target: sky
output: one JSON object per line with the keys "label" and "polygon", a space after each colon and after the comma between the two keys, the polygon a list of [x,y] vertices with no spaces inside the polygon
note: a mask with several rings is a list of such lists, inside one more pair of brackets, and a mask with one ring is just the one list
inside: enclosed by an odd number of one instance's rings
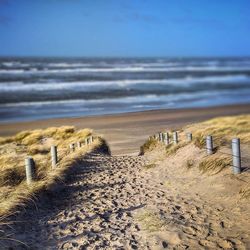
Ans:
{"label": "sky", "polygon": [[250,56],[250,0],[245,0],[0,0],[0,56],[88,56],[99,57],[107,56],[114,57],[149,57],[154,56],[161,57],[204,56]]}

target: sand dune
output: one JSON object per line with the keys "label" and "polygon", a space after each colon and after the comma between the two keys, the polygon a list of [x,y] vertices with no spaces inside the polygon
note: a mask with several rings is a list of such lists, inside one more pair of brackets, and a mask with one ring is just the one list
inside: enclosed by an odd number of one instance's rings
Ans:
{"label": "sand dune", "polygon": [[[32,249],[248,249],[250,242],[249,226],[248,221],[250,211],[246,201],[239,201],[233,179],[225,186],[221,181],[222,176],[203,176],[195,169],[187,170],[183,163],[191,155],[196,157],[198,162],[203,156],[199,149],[192,145],[188,145],[166,160],[159,157],[161,150],[154,151],[144,156],[111,156],[100,153],[93,153],[83,157],[82,161],[75,168],[63,189],[57,192],[48,194],[47,198],[38,204],[37,210],[31,208],[18,218],[11,231],[16,239],[21,241]],[[8,247],[12,246],[16,249],[23,249],[24,245],[19,243],[7,241],[5,243]],[[229,173],[225,172],[223,178],[228,178]],[[229,189],[224,191],[223,186]]]}

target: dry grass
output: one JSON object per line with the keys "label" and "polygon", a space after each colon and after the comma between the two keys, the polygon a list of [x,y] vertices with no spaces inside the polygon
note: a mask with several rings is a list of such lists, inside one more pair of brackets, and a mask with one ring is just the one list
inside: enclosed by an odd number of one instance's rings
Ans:
{"label": "dry grass", "polygon": [[205,142],[205,137],[208,135],[213,135],[216,146],[221,146],[229,142],[236,137],[240,138],[242,143],[250,143],[250,115],[239,115],[241,116],[221,117],[213,119],[200,123],[190,125],[185,128],[185,131],[189,131],[193,133],[193,136],[196,147],[197,146],[200,148],[204,148]]}
{"label": "dry grass", "polygon": [[187,142],[179,142],[178,144],[174,144],[172,143],[167,146],[166,147],[166,155],[169,156],[175,154],[178,150],[179,149],[187,145],[189,143]]}
{"label": "dry grass", "polygon": [[[73,153],[69,154],[69,144],[78,141],[84,142],[85,138],[89,136],[92,132],[90,129],[85,129],[77,131],[72,127],[64,127],[54,128],[55,127],[42,130],[24,131],[12,137],[6,138],[0,138],[1,145],[0,148],[0,169],[1,173],[0,180],[0,201],[1,205],[0,210],[0,217],[12,211],[16,211],[16,209],[29,201],[34,200],[35,195],[41,190],[47,189],[56,182],[64,178],[64,171],[74,164],[75,164],[78,158],[89,150],[90,147],[83,147],[77,150]],[[31,154],[36,164],[37,180],[32,185],[27,186],[25,178],[25,174],[24,159]],[[59,161],[57,168],[52,171],[51,166],[50,149],[51,145],[57,145]],[[96,140],[91,147],[96,146],[100,143],[100,140]]]}
{"label": "dry grass", "polygon": [[136,218],[140,223],[142,226],[143,230],[150,231],[148,232],[153,232],[161,230],[164,225],[165,225],[164,221],[163,221],[159,218],[158,214],[155,213],[150,211],[144,211],[142,212],[136,216]]}
{"label": "dry grass", "polygon": [[[202,174],[210,175],[222,174],[217,177],[224,178],[235,178],[237,188],[241,188],[239,192],[240,197],[249,200],[250,198],[249,166],[250,144],[250,115],[239,115],[241,116],[221,117],[213,119],[207,121],[186,126],[183,130],[179,131],[179,144],[173,144],[172,142],[167,146],[153,139],[147,141],[143,146],[144,153],[149,152],[148,156],[152,164],[158,161],[162,160],[166,161],[166,158],[171,156],[177,152],[180,148],[184,147],[191,142],[186,141],[186,133],[190,131],[193,135],[193,140],[191,143],[194,144],[202,150],[190,151],[190,155],[184,148],[184,154],[183,161],[180,160],[181,155],[176,156],[183,167],[190,171],[198,169]],[[240,138],[241,140],[242,163],[243,171],[239,176],[239,178],[233,175],[232,169],[231,140],[234,138]],[[214,139],[214,154],[212,155],[206,156],[205,143],[205,139],[207,135],[212,135]],[[173,184],[166,180],[165,185],[169,187]],[[229,174],[221,173],[221,172],[227,169]],[[145,217],[150,219],[152,216],[146,214]],[[160,159],[163,155],[164,159]],[[221,180],[223,184],[225,180]],[[238,182],[240,178],[240,183]]]}
{"label": "dry grass", "polygon": [[203,173],[209,172],[208,173],[216,174],[220,172],[224,169],[230,167],[232,164],[232,158],[231,156],[227,156],[214,154],[214,155],[207,156],[205,159],[200,162],[198,166],[200,171]]}
{"label": "dry grass", "polygon": [[164,143],[158,141],[158,140],[151,137],[141,146],[140,153],[141,155],[146,154],[144,153],[152,151],[155,149],[160,147],[165,148],[166,155],[168,156],[173,154],[177,152],[178,149],[188,144],[188,142],[184,141],[180,141],[178,144],[174,144],[173,142],[166,146],[165,145]]}
{"label": "dry grass", "polygon": [[[201,172],[211,175],[217,174],[224,170],[232,167],[232,157],[229,150],[229,155],[223,152],[227,150],[231,145],[231,140],[234,138],[241,138],[241,146],[245,145],[245,151],[243,151],[245,155],[249,155],[249,151],[247,151],[248,146],[246,146],[250,144],[250,115],[239,115],[241,116],[221,117],[209,120],[204,122],[191,125],[185,128],[185,131],[189,131],[193,133],[194,144],[203,150],[205,146],[205,137],[208,135],[212,135],[214,138],[214,144],[216,147],[215,154],[208,156],[196,164]],[[248,173],[244,173],[242,177],[244,180],[245,185],[241,189],[239,193],[241,198],[250,199],[250,190],[249,177]],[[190,168],[193,166],[187,162],[187,167]]]}
{"label": "dry grass", "polygon": [[153,138],[150,138],[141,146],[140,150],[140,154],[142,155],[146,153],[147,152],[151,151],[157,147],[158,144],[159,146],[159,144],[158,140],[157,140]]}
{"label": "dry grass", "polygon": [[193,159],[189,159],[187,160],[185,165],[187,169],[190,169],[195,166],[195,163]]}
{"label": "dry grass", "polygon": [[156,168],[154,167],[158,166],[154,163],[150,164],[148,164],[143,166],[143,168],[145,168],[147,170],[152,168]]}
{"label": "dry grass", "polygon": [[248,183],[240,190],[239,194],[240,192],[241,197],[246,199],[250,199],[250,183]]}

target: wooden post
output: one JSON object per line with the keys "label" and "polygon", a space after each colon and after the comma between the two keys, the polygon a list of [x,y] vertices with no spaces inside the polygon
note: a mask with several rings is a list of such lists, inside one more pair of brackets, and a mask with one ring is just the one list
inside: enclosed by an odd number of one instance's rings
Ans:
{"label": "wooden post", "polygon": [[236,138],[232,139],[232,148],[233,164],[233,172],[234,174],[238,174],[241,173],[241,155],[240,144],[240,140],[239,138]]}
{"label": "wooden post", "polygon": [[81,148],[81,142],[79,140],[77,143],[77,147],[80,148]]}
{"label": "wooden post", "polygon": [[161,143],[161,132],[159,132],[158,135],[158,139]]}
{"label": "wooden post", "polygon": [[75,147],[74,143],[72,143],[68,146],[70,147],[70,152],[74,152],[75,151]]}
{"label": "wooden post", "polygon": [[213,146],[213,137],[210,135],[206,137],[206,144],[207,154],[209,155],[213,154],[214,149]]}
{"label": "wooden post", "polygon": [[178,142],[178,134],[176,130],[174,133],[173,131],[173,140],[174,144],[177,144]]}
{"label": "wooden post", "polygon": [[186,134],[187,138],[187,141],[190,141],[188,142],[192,141],[192,133],[188,133]]}
{"label": "wooden post", "polygon": [[160,135],[161,133],[161,142],[164,142],[164,133],[161,132]]}
{"label": "wooden post", "polygon": [[55,168],[58,161],[57,151],[57,147],[55,146],[51,146],[51,154],[52,168]]}
{"label": "wooden post", "polygon": [[169,145],[170,141],[169,135],[168,132],[165,132],[164,135],[164,141],[166,145]]}
{"label": "wooden post", "polygon": [[32,157],[27,157],[25,160],[26,177],[27,184],[29,185],[35,180],[36,176],[35,162],[34,161]]}

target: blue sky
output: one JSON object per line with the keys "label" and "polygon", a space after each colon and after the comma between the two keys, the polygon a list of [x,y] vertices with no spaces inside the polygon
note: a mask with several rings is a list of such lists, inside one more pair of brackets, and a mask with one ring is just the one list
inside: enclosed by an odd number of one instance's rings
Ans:
{"label": "blue sky", "polygon": [[250,0],[244,0],[0,0],[0,55],[37,56],[142,56],[250,56]]}

